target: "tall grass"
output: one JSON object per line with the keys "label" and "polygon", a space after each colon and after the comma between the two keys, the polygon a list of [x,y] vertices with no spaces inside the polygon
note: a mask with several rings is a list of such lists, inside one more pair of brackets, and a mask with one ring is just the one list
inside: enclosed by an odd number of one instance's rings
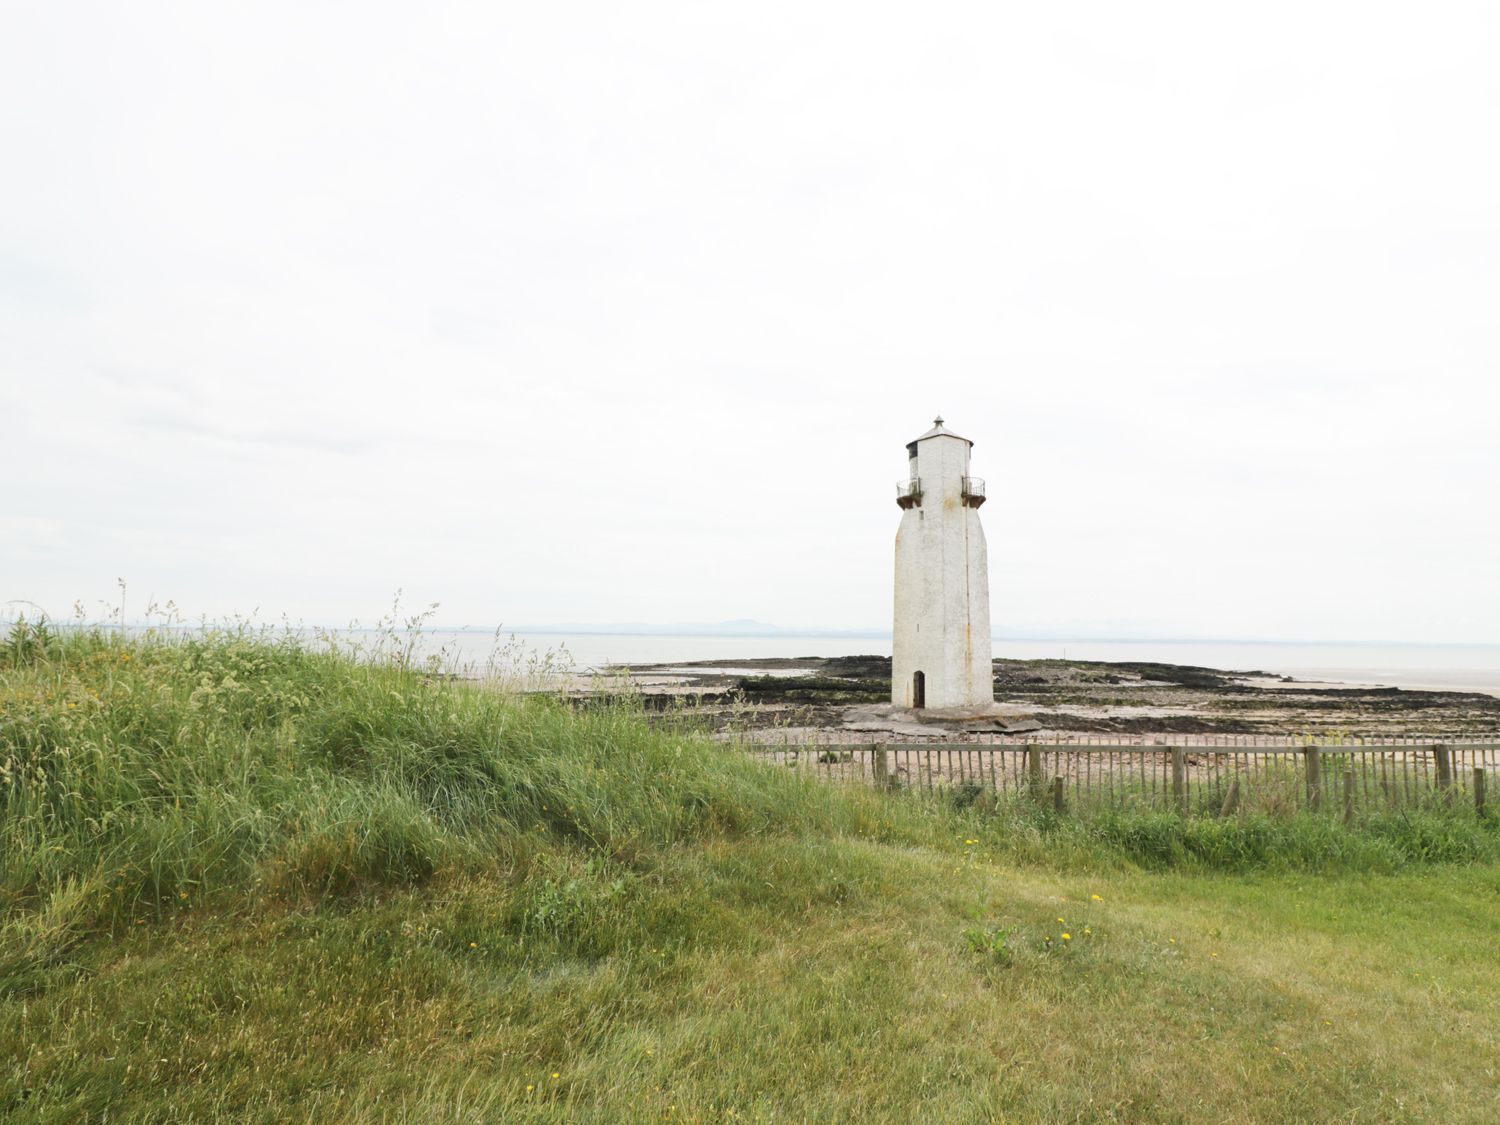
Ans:
{"label": "tall grass", "polygon": [[[1500,984],[1488,962],[1457,959],[1467,943],[1429,940],[1430,917],[1454,916],[1466,935],[1492,929],[1495,869],[1456,866],[1500,859],[1500,831],[1454,809],[1368,819],[1351,828],[1323,817],[1062,816],[1022,801],[984,810],[962,792],[889,794],[831,784],[749,759],[671,723],[663,729],[627,698],[576,709],[559,697],[502,693],[424,673],[408,658],[384,662],[242,629],[143,637],[25,625],[0,644],[0,1113],[17,1120],[266,1118],[511,1120],[810,1119],[1185,1119],[1194,1104],[1212,1119],[1263,1119],[1303,1096],[1315,1121],[1352,1105],[1381,1120],[1386,1072],[1399,1098],[1445,1115],[1482,1094],[1460,1071],[1434,1095],[1422,1080],[1423,1053],[1450,1050],[1454,1032],[1442,1010],[1402,991],[1416,964],[1451,997]],[[1293,1049],[1318,1040],[1338,1064],[1313,1086],[1267,1045],[1283,1039]],[[1389,1018],[1390,996],[1400,996],[1412,1049],[1391,1061],[1369,1045]],[[1318,1000],[1332,971],[1343,1018],[1361,1037],[1338,1041]],[[1180,1059],[1205,1052],[1238,1086],[1195,1083]],[[1500,1032],[1491,1012],[1475,1002],[1470,1046]],[[1368,871],[1397,872],[1398,892],[1368,882]],[[1359,965],[1337,960],[1357,943]]]}
{"label": "tall grass", "polygon": [[655,727],[627,697],[577,711],[555,696],[494,693],[427,674],[403,660],[385,664],[242,629],[132,638],[105,630],[53,630],[22,622],[0,648],[0,907],[112,927],[161,916],[203,899],[263,892],[319,896],[370,886],[412,884],[441,874],[522,866],[543,847],[568,846],[621,864],[688,839],[776,832],[875,835],[917,843],[949,841],[974,831],[1013,858],[1062,866],[1117,862],[1223,868],[1347,866],[1388,870],[1413,863],[1474,861],[1500,855],[1500,832],[1470,816],[1432,812],[1370,817],[1352,831],[1326,818],[1263,816],[1225,820],[1143,812],[1060,818],[1020,800],[986,813],[956,800],[891,797],[836,787],[747,761],[680,728]]}
{"label": "tall grass", "polygon": [[5,912],[63,910],[79,924],[115,926],[180,910],[183,903],[255,892],[324,895],[371,885],[406,885],[439,874],[519,865],[545,845],[570,843],[619,862],[706,833],[852,829],[879,817],[877,798],[850,799],[814,782],[752,766],[683,734],[653,730],[628,701],[576,713],[556,698],[476,691],[401,665],[371,663],[244,631],[206,632],[174,640],[20,625],[0,648],[0,905]]}

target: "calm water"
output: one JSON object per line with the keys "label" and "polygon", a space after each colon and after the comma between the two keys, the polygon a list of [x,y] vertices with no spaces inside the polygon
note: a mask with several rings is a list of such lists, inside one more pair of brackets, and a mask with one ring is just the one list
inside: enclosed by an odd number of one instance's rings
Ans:
{"label": "calm water", "polygon": [[[1063,658],[1108,661],[1153,661],[1237,671],[1263,671],[1299,679],[1418,688],[1482,691],[1500,695],[1500,645],[1397,645],[1310,643],[1046,640],[994,642],[994,655],[1009,658]],[[890,655],[892,642],[888,636],[849,637],[568,634],[514,634],[501,638],[512,645],[504,661],[544,659],[549,652],[581,672],[614,663],[662,663],[701,660],[869,654]],[[497,648],[494,635],[480,632],[433,631],[423,636],[423,652],[442,652],[447,661],[483,667]]]}

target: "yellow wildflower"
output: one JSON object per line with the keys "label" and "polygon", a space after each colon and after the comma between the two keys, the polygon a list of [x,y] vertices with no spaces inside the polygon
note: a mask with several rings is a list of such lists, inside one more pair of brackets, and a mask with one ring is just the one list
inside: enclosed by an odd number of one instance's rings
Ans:
{"label": "yellow wildflower", "polygon": [[1090,897],[1092,901],[1097,901],[1102,902],[1103,900],[1101,896],[1097,894],[1092,894]]}
{"label": "yellow wildflower", "polygon": [[1066,941],[1070,941],[1072,938],[1072,934],[1065,932],[1061,934],[1062,940]]}

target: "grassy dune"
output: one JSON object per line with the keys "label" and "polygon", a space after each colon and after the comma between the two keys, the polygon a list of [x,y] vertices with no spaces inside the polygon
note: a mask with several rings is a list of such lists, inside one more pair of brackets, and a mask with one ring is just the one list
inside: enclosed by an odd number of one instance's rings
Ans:
{"label": "grassy dune", "polygon": [[550,699],[504,696],[255,635],[223,634],[180,643],[18,630],[0,649],[0,1113],[7,1121],[340,1120],[1084,1120],[1492,1120],[1500,1115],[1500,957],[1500,831],[1457,810],[1369,820],[1349,830],[1331,819],[1221,821],[1139,816],[1066,821],[1019,805],[985,816],[942,799],[835,789],[650,726],[628,702],[579,714]]}

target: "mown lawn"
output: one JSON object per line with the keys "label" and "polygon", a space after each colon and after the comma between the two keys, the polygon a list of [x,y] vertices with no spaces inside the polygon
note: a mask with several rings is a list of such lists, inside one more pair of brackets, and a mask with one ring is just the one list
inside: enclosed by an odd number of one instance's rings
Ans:
{"label": "mown lawn", "polygon": [[54,639],[0,656],[0,761],[6,768],[0,856],[0,1114],[5,1120],[618,1121],[1489,1121],[1500,1119],[1500,852],[1494,827],[1440,812],[1388,825],[1068,823],[1018,809],[990,817],[939,801],[833,790],[653,729],[628,705],[583,715],[244,637],[221,637],[198,649],[95,637]]}
{"label": "mown lawn", "polygon": [[[500,880],[473,879],[369,900],[265,914],[193,913],[89,946],[68,981],[6,1006],[0,1030],[11,1119],[295,1119],[900,1120],[1494,1120],[1500,1113],[1499,867],[1451,868],[1383,876],[1218,876],[1121,872],[1062,875],[870,842],[752,841],[681,849],[635,877],[615,901],[637,938],[603,957],[583,954],[555,938],[515,933],[516,892]],[[964,937],[981,902],[984,926],[1011,930],[1012,961],[970,949]]]}

